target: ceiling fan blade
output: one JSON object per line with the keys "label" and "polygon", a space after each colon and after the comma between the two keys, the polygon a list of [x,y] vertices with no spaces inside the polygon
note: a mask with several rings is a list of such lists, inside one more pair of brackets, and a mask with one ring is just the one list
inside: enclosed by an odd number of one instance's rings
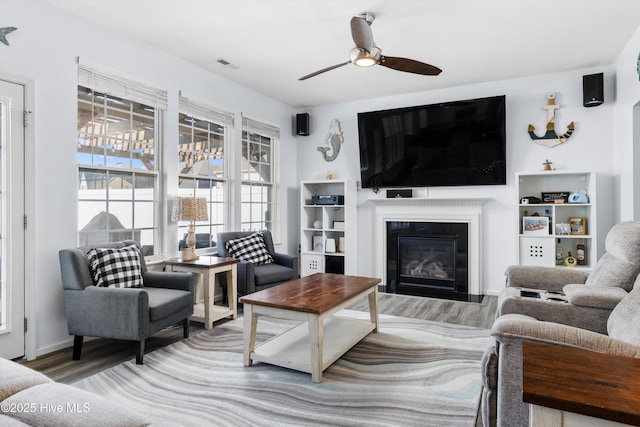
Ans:
{"label": "ceiling fan blade", "polygon": [[304,76],[298,79],[300,81],[310,78],[323,73],[340,67],[348,64],[352,61],[349,61],[342,63],[331,66],[314,72]]}
{"label": "ceiling fan blade", "polygon": [[383,56],[378,64],[395,70],[418,74],[434,76],[438,75],[443,71],[439,68],[431,65],[407,58]]}
{"label": "ceiling fan blade", "polygon": [[374,44],[372,32],[370,26],[364,18],[358,17],[352,17],[351,22],[351,27],[352,37],[356,47],[370,52]]}

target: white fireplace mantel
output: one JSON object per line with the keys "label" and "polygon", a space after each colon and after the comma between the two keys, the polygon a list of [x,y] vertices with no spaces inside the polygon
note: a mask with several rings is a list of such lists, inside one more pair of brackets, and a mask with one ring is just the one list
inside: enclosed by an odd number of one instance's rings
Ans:
{"label": "white fireplace mantel", "polygon": [[386,275],[387,245],[386,223],[395,221],[468,223],[469,273],[469,286],[468,291],[470,295],[478,296],[482,295],[481,279],[482,275],[482,207],[488,199],[483,198],[377,198],[369,200],[375,205],[375,218],[374,255],[375,275],[382,278],[382,283],[386,285],[388,283]]}

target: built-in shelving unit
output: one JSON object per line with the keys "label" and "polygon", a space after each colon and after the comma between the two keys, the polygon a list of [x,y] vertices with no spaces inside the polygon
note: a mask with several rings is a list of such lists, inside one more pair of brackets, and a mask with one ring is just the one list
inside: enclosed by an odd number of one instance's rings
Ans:
{"label": "built-in shelving unit", "polygon": [[[586,250],[584,265],[578,265],[573,268],[592,269],[597,260],[597,248],[596,187],[596,174],[591,172],[569,171],[544,171],[531,173],[520,172],[516,173],[518,205],[519,264],[524,265],[535,265],[564,267],[563,259],[570,252],[573,257],[577,257],[577,247],[579,243],[583,244]],[[588,202],[576,203],[556,203],[551,200],[555,197],[569,196],[579,190],[585,190],[588,197]],[[523,218],[539,216],[541,223],[549,223],[545,229],[535,230],[525,230]],[[571,229],[570,218],[583,218],[585,222],[583,230]],[[538,197],[542,203],[522,203],[526,197]],[[568,226],[570,234],[565,234]],[[585,234],[575,234],[576,230]],[[551,193],[544,197],[542,193]],[[537,222],[533,219],[530,223]]]}
{"label": "built-in shelving unit", "polygon": [[[334,272],[352,275],[357,275],[357,256],[356,252],[357,236],[357,196],[355,182],[350,180],[324,180],[322,181],[302,181],[301,189],[301,275],[305,276],[318,272]],[[343,196],[341,201],[321,203],[314,203],[313,196]]]}

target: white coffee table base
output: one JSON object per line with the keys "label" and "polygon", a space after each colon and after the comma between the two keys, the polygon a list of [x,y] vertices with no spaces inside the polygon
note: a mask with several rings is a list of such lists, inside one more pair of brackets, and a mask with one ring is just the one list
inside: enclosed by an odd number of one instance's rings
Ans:
{"label": "white coffee table base", "polygon": [[[255,360],[312,374],[312,382],[321,383],[322,372],[367,335],[378,330],[377,285],[344,302],[330,311],[322,314],[314,314],[244,303],[244,364],[249,367]],[[255,342],[258,316],[265,316],[302,321],[304,322],[257,346]],[[357,319],[335,315],[339,310],[366,296],[369,300],[370,320]]]}

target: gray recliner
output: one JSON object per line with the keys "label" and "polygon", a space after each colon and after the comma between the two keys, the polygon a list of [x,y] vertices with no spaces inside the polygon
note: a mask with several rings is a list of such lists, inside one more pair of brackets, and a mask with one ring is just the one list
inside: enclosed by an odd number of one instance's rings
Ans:
{"label": "gray recliner", "polygon": [[[239,297],[261,290],[266,289],[291,280],[298,278],[298,257],[281,253],[277,253],[274,246],[271,232],[267,230],[262,231],[267,250],[271,255],[274,261],[273,263],[260,265],[255,265],[250,262],[244,261],[240,261],[237,267],[237,289]],[[256,232],[252,231],[245,231],[228,232],[218,233],[217,241],[218,257],[230,257],[225,245],[227,241],[248,236]],[[221,284],[227,284],[224,280],[224,275],[221,275]]]}
{"label": "gray recliner", "polygon": [[[616,224],[607,234],[605,245],[606,252],[598,261],[591,272],[568,268],[525,266],[511,266],[506,270],[507,286],[500,295],[492,333],[496,342],[486,351],[483,361],[483,382],[482,413],[485,427],[494,426],[528,426],[529,408],[522,400],[522,341],[527,340],[608,352],[622,345],[610,337],[640,346],[640,335],[628,339],[625,335],[624,328],[634,335],[640,323],[640,311],[635,306],[640,300],[640,222],[627,221]],[[522,296],[521,290],[534,290],[538,298]],[[630,354],[634,357],[640,356],[640,348],[633,348]],[[544,293],[552,298],[543,298]]]}
{"label": "gray recliner", "polygon": [[[601,320],[603,333],[551,320],[542,316],[536,318],[520,314],[507,314],[500,317],[493,323],[492,332],[495,341],[484,354],[482,362],[482,379],[483,383],[482,408],[483,426],[488,427],[529,427],[529,405],[523,401],[522,345],[526,341],[582,349],[614,355],[640,358],[640,276],[634,287],[611,312],[607,319]],[[593,372],[594,379],[598,377],[598,372]],[[549,358],[553,361],[553,354],[549,354]]]}
{"label": "gray recliner", "polygon": [[[605,324],[611,312],[633,287],[636,278],[640,272],[640,222],[626,221],[614,225],[607,234],[605,241],[606,252],[598,261],[591,272],[576,269],[517,265],[508,267],[506,271],[507,287],[501,293],[498,303],[496,318],[511,313],[528,315],[536,318],[543,317],[548,320],[591,330],[595,332],[606,333]],[[522,297],[521,289],[537,291],[542,296],[550,296],[565,300],[567,303],[551,304],[548,299]]]}
{"label": "gray recliner", "polygon": [[88,336],[135,341],[139,343],[136,356],[136,364],[143,364],[145,339],[158,331],[181,321],[183,322],[183,335],[186,339],[189,335],[189,316],[193,314],[193,297],[196,277],[191,273],[172,273],[147,270],[144,257],[140,257],[143,282],[143,287],[133,288],[115,288],[95,286],[90,269],[87,253],[93,248],[122,248],[126,246],[135,245],[140,249],[138,242],[130,240],[121,242],[97,244],[59,251],[59,257],[62,281],[65,296],[68,330],[74,337],[73,360],[79,360],[82,349],[83,337]]}

